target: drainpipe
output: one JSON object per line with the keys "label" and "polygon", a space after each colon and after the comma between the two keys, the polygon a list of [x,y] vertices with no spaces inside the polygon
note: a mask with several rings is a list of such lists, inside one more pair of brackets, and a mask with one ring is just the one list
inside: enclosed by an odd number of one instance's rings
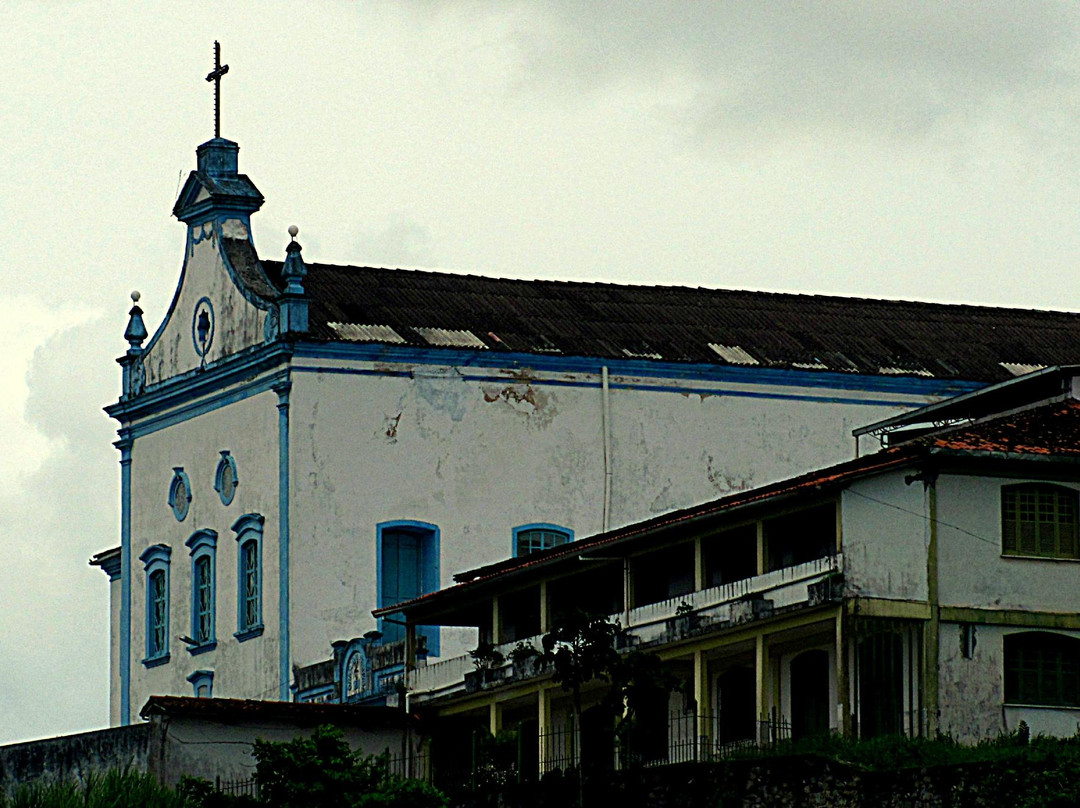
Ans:
{"label": "drainpipe", "polygon": [[602,517],[602,532],[608,532],[610,525],[611,491],[612,480],[610,434],[610,395],[608,367],[604,365],[601,370],[602,394],[602,423],[603,445],[604,481],[603,510]]}

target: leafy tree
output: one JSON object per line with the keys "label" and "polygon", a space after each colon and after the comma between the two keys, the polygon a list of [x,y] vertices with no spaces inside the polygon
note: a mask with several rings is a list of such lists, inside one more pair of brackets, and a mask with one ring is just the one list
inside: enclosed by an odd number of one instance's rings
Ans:
{"label": "leafy tree", "polygon": [[446,808],[446,797],[427,783],[397,778],[390,774],[388,756],[365,756],[352,751],[340,730],[329,726],[320,726],[311,736],[280,743],[257,740],[253,751],[257,762],[256,779],[260,787],[260,802],[272,808]]}

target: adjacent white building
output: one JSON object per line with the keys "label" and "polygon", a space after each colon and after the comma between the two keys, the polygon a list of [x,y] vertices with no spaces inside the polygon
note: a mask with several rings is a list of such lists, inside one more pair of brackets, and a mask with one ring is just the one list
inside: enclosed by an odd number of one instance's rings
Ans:
{"label": "adjacent white building", "polygon": [[[261,258],[251,239],[250,219],[263,197],[238,167],[238,145],[218,137],[204,144],[173,211],[186,227],[183,268],[169,312],[150,337],[136,301],[127,327],[122,394],[107,410],[118,422],[122,493],[121,545],[94,558],[110,578],[112,643],[111,723],[129,724],[151,694],[292,699],[295,673],[330,658],[334,643],[368,636],[368,644],[392,647],[402,630],[392,617],[374,621],[370,611],[449,585],[455,572],[586,536],[791,476],[853,455],[852,429],[1000,381],[1031,367],[1080,361],[1080,315],[696,289],[508,280],[441,273],[304,263],[299,242],[288,241],[283,262]],[[475,630],[447,628],[425,634],[431,659],[459,653],[475,642]]]}
{"label": "adjacent white building", "polygon": [[[883,451],[608,532],[525,559],[512,559],[459,574],[456,586],[393,607],[413,625],[473,625],[495,649],[476,666],[468,656],[411,666],[405,684],[413,706],[423,705],[440,717],[432,725],[449,737],[467,737],[470,728],[526,732],[527,756],[542,767],[614,765],[610,712],[588,720],[605,687],[597,681],[586,687],[579,727],[570,720],[571,696],[525,654],[561,617],[580,607],[625,626],[624,646],[656,652],[684,683],[682,690],[638,708],[632,752],[654,763],[721,757],[734,745],[838,731],[866,738],[887,733],[934,737],[939,731],[969,743],[1027,726],[1032,734],[1074,735],[1080,718],[1080,368],[1056,369],[873,426],[889,445]],[[454,744],[446,743],[448,758],[435,764],[453,767]]]}

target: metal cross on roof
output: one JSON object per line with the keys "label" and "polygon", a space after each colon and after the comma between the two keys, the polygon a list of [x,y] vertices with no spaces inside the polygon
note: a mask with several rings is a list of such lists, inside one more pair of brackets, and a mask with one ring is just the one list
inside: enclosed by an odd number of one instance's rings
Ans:
{"label": "metal cross on roof", "polygon": [[218,41],[215,41],[214,46],[215,69],[206,76],[206,82],[215,82],[214,105],[215,124],[214,137],[220,138],[220,83],[221,77],[227,73],[229,69],[229,65],[221,65],[220,56],[220,46]]}

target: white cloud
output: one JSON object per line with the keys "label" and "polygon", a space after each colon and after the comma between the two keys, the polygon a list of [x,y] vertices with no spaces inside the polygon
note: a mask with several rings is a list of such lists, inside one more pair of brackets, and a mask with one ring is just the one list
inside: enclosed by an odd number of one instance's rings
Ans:
{"label": "white cloud", "polygon": [[[4,337],[13,336],[7,356],[3,380],[5,390],[25,390],[24,405],[18,413],[4,412],[6,462],[0,465],[0,533],[6,537],[8,556],[0,571],[0,591],[6,594],[0,618],[0,742],[103,726],[107,722],[108,660],[107,588],[103,574],[87,566],[88,556],[117,542],[117,464],[109,456],[112,427],[97,405],[109,400],[116,378],[102,371],[100,349],[112,327],[101,319],[88,319],[88,312],[54,312],[29,304],[16,306],[0,301],[0,319],[6,323]],[[32,347],[26,333],[49,337],[41,344]],[[23,328],[6,328],[21,318]]]}

